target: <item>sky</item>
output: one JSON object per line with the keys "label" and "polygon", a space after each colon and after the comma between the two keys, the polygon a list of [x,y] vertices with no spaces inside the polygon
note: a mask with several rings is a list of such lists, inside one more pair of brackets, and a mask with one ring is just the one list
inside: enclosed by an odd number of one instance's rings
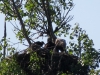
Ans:
{"label": "sky", "polygon": [[99,47],[100,43],[99,45],[100,41],[100,34],[99,36],[100,28],[99,30],[100,24],[100,0],[74,0],[75,7],[74,8],[71,12],[70,14],[74,15],[74,18],[71,22],[71,24],[73,24],[77,22],[78,24],[79,22],[80,27],[85,30],[86,30],[87,34],[89,35],[90,39],[93,39],[94,45],[94,46],[96,49],[100,49],[100,45]]}
{"label": "sky", "polygon": [[[96,49],[100,49],[99,42],[100,44],[100,34],[99,36],[100,28],[99,30],[100,24],[100,0],[74,0],[74,3],[75,5],[73,9],[70,13],[70,15],[74,15],[74,19],[69,23],[72,25],[76,24],[74,23],[79,23],[80,27],[84,30],[86,30],[87,35],[88,33],[89,38],[93,40],[94,44],[94,46]],[[11,38],[11,41],[16,43],[18,41],[15,37],[15,33],[14,35],[12,28],[13,30],[13,27],[10,22],[7,22],[7,37]],[[2,14],[0,14],[1,23],[0,24],[1,24],[0,29],[0,40],[3,36],[4,28],[4,15]],[[26,48],[26,47],[19,44],[20,45],[15,46],[19,48],[18,49],[22,50]],[[46,40],[41,38],[38,40],[42,40],[46,41]]]}

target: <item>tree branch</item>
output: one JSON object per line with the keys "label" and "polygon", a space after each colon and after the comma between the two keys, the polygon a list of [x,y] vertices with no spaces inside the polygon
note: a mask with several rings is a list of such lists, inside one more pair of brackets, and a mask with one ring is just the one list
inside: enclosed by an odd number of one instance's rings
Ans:
{"label": "tree branch", "polygon": [[[74,18],[70,16],[69,17],[68,14],[71,10],[73,6],[70,6],[70,7],[66,13],[65,16],[64,15],[62,19],[59,20],[61,20],[60,24],[61,24],[59,27],[57,26],[54,31],[55,34],[57,31],[58,31],[65,25]],[[68,16],[67,20],[66,18]],[[65,20],[65,19],[66,19],[66,20]]]}
{"label": "tree branch", "polygon": [[12,0],[14,8],[16,12],[21,25],[22,30],[25,37],[29,44],[30,46],[31,44],[31,42],[27,34],[24,23],[23,22],[22,18],[14,2],[14,0]]}
{"label": "tree branch", "polygon": [[6,17],[5,15],[4,27],[4,40],[5,38],[4,43],[4,49],[3,54],[3,58],[5,58],[6,52],[6,35],[7,37],[6,28]]}
{"label": "tree branch", "polygon": [[[54,42],[56,38],[56,36],[54,35],[54,33],[53,33],[52,21],[51,21],[51,14],[50,14],[49,3],[48,0],[46,0],[46,3],[44,3],[44,0],[42,0],[42,3],[43,3],[43,9],[44,9],[47,18],[47,21],[48,21],[48,34],[47,34],[51,38],[52,42]],[[45,4],[46,4],[46,7],[45,7]],[[47,9],[46,9],[47,8]]]}

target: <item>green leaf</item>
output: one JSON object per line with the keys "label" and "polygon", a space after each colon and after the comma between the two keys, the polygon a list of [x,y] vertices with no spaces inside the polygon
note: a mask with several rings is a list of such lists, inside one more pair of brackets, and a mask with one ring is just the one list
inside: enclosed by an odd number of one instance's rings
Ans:
{"label": "green leaf", "polygon": [[75,38],[72,36],[70,36],[70,39],[73,40]]}
{"label": "green leaf", "polygon": [[69,49],[68,53],[71,55],[73,54],[73,50]]}

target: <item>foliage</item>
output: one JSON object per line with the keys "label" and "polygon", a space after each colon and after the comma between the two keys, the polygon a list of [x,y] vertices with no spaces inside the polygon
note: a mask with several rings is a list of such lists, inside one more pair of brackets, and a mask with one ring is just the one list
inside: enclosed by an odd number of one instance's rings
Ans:
{"label": "foliage", "polygon": [[99,60],[100,55],[96,49],[92,47],[94,46],[93,41],[92,39],[89,39],[88,35],[87,35],[85,30],[82,30],[82,28],[80,28],[77,24],[75,28],[72,28],[73,31],[70,35],[71,38],[69,38],[73,40],[75,37],[77,40],[77,44],[70,42],[71,49],[68,51],[73,51],[73,54],[78,56],[79,57],[82,64],[83,65],[90,65],[91,68],[94,68],[99,67],[99,62],[100,58]]}
{"label": "foliage", "polygon": [[[93,74],[99,74],[99,70],[97,71],[94,70],[98,67],[99,67],[100,57],[100,53],[94,47],[93,40],[89,38],[89,37],[86,33],[86,31],[81,28],[76,24],[77,25],[73,28],[72,29],[70,24],[68,24],[73,18],[73,16],[67,14],[69,14],[69,13],[73,8],[74,7],[73,0],[34,0],[1,0],[0,3],[0,11],[4,14],[6,15],[6,21],[18,21],[21,23],[18,25],[14,25],[13,23],[14,29],[14,31],[17,39],[22,43],[26,42],[24,41],[26,40],[30,46],[33,41],[34,43],[33,37],[33,36],[37,35],[37,37],[34,37],[34,39],[41,37],[49,37],[53,39],[54,42],[54,36],[61,36],[62,34],[66,37],[69,36],[70,41],[68,46],[67,47],[68,54],[77,56],[79,59],[78,63],[80,64],[73,69],[72,67],[71,72],[74,72],[74,69],[77,68],[81,68],[81,66],[88,66],[90,71],[89,72],[88,70],[89,74],[95,73]],[[30,55],[29,62],[32,64],[26,63],[30,66],[27,66],[28,68],[24,70],[21,66],[17,63],[15,58],[9,59],[11,60],[5,59],[3,57],[2,51],[4,47],[7,47],[7,51],[11,52],[11,56],[15,52],[15,48],[10,45],[8,39],[5,38],[5,37],[1,40],[0,45],[0,59],[2,59],[0,63],[0,68],[2,68],[2,70],[0,70],[1,75],[9,75],[13,74],[15,75],[19,74],[24,75],[28,73],[25,73],[25,70],[30,70],[36,74],[36,75],[40,75],[39,72],[41,69],[41,64],[44,59],[38,56],[37,53],[33,53]],[[72,74],[68,72],[69,73],[58,72],[58,75],[61,75]],[[77,40],[77,43],[73,42],[73,40]],[[70,30],[73,32],[69,33],[69,31]],[[4,44],[2,43],[5,42]]]}
{"label": "foliage", "polygon": [[21,75],[27,75],[25,73],[16,62],[13,58],[9,60],[9,59],[2,60],[0,64],[0,69],[1,67],[0,71],[0,75],[14,75],[12,74],[16,75],[20,74]]}

